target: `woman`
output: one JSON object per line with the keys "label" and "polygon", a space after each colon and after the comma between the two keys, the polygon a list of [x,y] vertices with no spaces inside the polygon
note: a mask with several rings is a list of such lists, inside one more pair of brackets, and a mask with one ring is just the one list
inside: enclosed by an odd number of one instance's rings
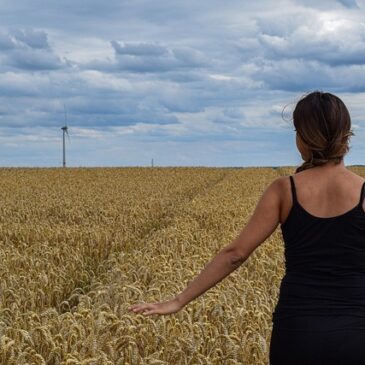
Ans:
{"label": "woman", "polygon": [[279,299],[273,314],[273,326],[270,347],[270,365],[308,365],[327,364],[356,365],[365,363],[365,188],[365,180],[345,167],[344,156],[349,150],[349,139],[352,135],[350,114],[344,104],[336,95],[316,91],[305,96],[296,105],[293,115],[297,146],[304,161],[296,170],[294,176],[277,178],[266,188],[247,224],[235,240],[221,250],[188,287],[174,298],[163,302],[139,304],[129,307],[130,311],[147,315],[176,313],[194,299],[215,285],[245,262],[252,252],[272,234],[280,223],[284,241],[286,272],[281,282]]}

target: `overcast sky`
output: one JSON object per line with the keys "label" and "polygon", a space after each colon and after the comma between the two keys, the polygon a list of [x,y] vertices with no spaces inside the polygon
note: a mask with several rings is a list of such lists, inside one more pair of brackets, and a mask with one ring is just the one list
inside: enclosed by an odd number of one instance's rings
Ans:
{"label": "overcast sky", "polygon": [[[0,0],[0,166],[62,166],[62,126],[65,122],[65,104],[70,138],[67,142],[67,165],[72,166],[150,166],[153,157],[155,166],[272,166],[301,164],[301,158],[296,148],[294,128],[289,118],[296,101],[304,94],[316,90],[335,93],[344,101],[350,111],[354,133],[344,164],[364,164],[365,155],[365,0],[248,1],[144,0],[123,1],[77,0]],[[287,104],[287,121],[283,120],[281,111]]]}

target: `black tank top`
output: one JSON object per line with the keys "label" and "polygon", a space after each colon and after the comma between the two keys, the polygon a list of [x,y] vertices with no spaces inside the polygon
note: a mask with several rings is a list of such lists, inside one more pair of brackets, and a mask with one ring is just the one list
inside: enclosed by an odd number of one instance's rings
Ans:
{"label": "black tank top", "polygon": [[284,242],[285,264],[286,271],[280,286],[279,298],[273,314],[273,322],[281,323],[287,323],[295,317],[308,316],[343,316],[348,315],[362,317],[362,326],[365,327],[365,212],[362,207],[365,189],[365,181],[362,186],[358,204],[350,210],[340,215],[326,218],[313,216],[301,206],[297,199],[296,191],[293,176],[290,176],[293,204],[288,216],[281,228]]}

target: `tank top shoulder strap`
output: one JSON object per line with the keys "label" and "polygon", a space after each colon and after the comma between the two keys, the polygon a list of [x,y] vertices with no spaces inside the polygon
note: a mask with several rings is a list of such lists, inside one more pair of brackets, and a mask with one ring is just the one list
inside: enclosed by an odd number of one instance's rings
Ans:
{"label": "tank top shoulder strap", "polygon": [[293,204],[296,204],[297,202],[297,197],[295,185],[293,176],[292,175],[288,176],[290,177],[291,188],[293,201]]}
{"label": "tank top shoulder strap", "polygon": [[362,205],[365,195],[365,180],[364,182],[361,189],[360,198],[359,204]]}

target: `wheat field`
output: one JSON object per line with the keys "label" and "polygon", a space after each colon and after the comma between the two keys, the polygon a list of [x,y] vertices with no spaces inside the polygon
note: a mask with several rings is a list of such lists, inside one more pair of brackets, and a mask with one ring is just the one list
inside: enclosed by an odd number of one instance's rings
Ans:
{"label": "wheat field", "polygon": [[[131,304],[169,299],[179,293],[225,245],[229,244],[246,224],[264,190],[275,178],[294,173],[294,167],[270,168],[131,168],[1,168],[0,174],[0,364],[9,365],[38,364],[61,365],[142,365],[146,364],[267,365],[272,322],[271,315],[277,300],[280,281],[284,274],[284,249],[280,226],[236,271],[175,314],[146,316],[127,311]],[[349,167],[356,173],[365,177],[365,168]]]}

